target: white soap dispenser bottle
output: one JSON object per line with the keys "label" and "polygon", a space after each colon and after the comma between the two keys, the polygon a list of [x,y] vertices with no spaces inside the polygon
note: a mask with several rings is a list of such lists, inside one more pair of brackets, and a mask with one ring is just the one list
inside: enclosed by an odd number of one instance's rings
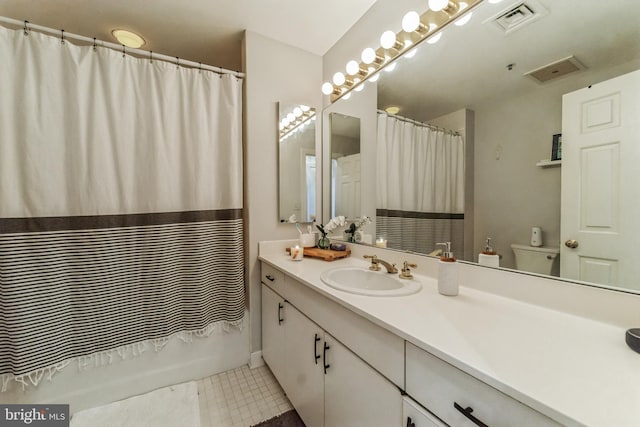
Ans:
{"label": "white soap dispenser bottle", "polygon": [[480,253],[478,259],[478,264],[491,267],[499,267],[499,257],[493,249],[490,244],[491,238],[487,236],[485,247]]}
{"label": "white soap dispenser bottle", "polygon": [[458,264],[451,250],[451,242],[437,243],[437,245],[445,245],[445,249],[440,258],[438,268],[438,292],[443,295],[450,296],[454,296],[458,295],[459,289]]}

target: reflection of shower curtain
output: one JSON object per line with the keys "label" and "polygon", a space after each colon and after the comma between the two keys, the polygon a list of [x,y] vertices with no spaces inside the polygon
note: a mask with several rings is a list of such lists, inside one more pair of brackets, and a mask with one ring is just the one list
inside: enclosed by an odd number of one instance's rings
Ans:
{"label": "reflection of shower curtain", "polygon": [[80,46],[36,32],[15,31],[0,27],[0,56],[3,62],[0,84],[0,342],[0,378],[4,387],[9,378],[37,383],[46,371],[48,377],[71,359],[97,355],[114,357],[122,348],[150,340],[160,349],[171,335],[187,336],[210,333],[214,327],[240,325],[245,312],[243,264],[241,109],[242,80],[233,75],[180,67],[157,60],[139,59],[100,47]]}
{"label": "reflection of shower curtain", "polygon": [[379,113],[378,118],[377,151],[377,214],[376,229],[378,235],[386,235],[389,247],[427,253],[433,251],[436,242],[451,241],[455,252],[463,254],[464,188],[464,141],[460,135]]}

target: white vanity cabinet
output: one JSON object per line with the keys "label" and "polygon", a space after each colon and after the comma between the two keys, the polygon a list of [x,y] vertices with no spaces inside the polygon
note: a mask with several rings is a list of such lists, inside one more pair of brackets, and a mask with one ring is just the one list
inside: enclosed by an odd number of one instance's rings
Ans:
{"label": "white vanity cabinet", "polygon": [[296,309],[289,305],[287,311],[285,334],[285,353],[284,358],[286,365],[286,372],[280,383],[287,394],[289,399],[305,423],[307,427],[321,426],[325,425],[324,418],[324,366],[323,362],[324,344],[324,331]]}
{"label": "white vanity cabinet", "polygon": [[[263,264],[262,308],[263,358],[278,380],[307,427],[329,427],[345,425],[354,426],[400,426],[402,415],[402,398],[398,387],[348,348],[349,342],[341,343],[292,304],[297,300],[303,302],[295,292],[290,292],[290,286],[299,287],[303,285],[285,276],[281,278],[268,266]],[[305,302],[320,306],[331,301],[317,294],[318,300]],[[265,280],[267,275],[275,280]],[[293,297],[294,301],[289,301],[289,296]],[[356,348],[360,341],[355,340]]]}
{"label": "white vanity cabinet", "polygon": [[338,426],[362,427],[383,426],[398,426],[401,421],[402,409],[402,403],[400,391],[390,382],[329,334],[325,334],[326,357],[324,362],[326,366],[325,385],[325,426],[329,427]]}
{"label": "white vanity cabinet", "polygon": [[282,380],[286,371],[285,356],[285,330],[284,317],[286,308],[284,299],[268,287],[262,286],[262,356],[276,377],[280,380]]}
{"label": "white vanity cabinet", "polygon": [[542,414],[495,389],[414,345],[407,343],[406,350],[406,375],[407,393],[422,405],[427,408],[449,425],[462,427],[487,426],[495,427],[506,426],[534,427],[561,426],[559,424]]}

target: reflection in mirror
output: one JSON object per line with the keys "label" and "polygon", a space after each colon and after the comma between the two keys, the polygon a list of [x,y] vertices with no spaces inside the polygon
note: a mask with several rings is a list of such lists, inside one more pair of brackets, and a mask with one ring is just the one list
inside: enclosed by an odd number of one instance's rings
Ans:
{"label": "reflection in mirror", "polygon": [[316,153],[315,149],[316,135],[316,110],[305,105],[288,105],[279,103],[279,214],[280,222],[311,222],[315,220],[316,214]]}
{"label": "reflection in mirror", "polygon": [[352,220],[361,216],[361,180],[360,125],[360,119],[335,112],[329,115],[330,120],[331,174],[331,217],[342,216]]}
{"label": "reflection in mirror", "polygon": [[[380,74],[376,105],[370,109],[399,108],[398,117],[462,134],[464,142],[464,248],[453,247],[456,257],[476,263],[488,236],[492,247],[501,257],[499,266],[634,291],[640,290],[640,272],[632,245],[640,235],[640,205],[634,183],[639,182],[638,168],[625,165],[640,163],[639,118],[627,100],[640,100],[637,83],[640,65],[640,1],[603,2],[596,0],[526,1],[536,18],[505,30],[494,21],[521,2],[484,3],[476,9],[470,22],[464,27],[451,26],[444,30],[442,38],[436,45],[422,44],[413,58],[398,60],[394,72]],[[396,247],[425,253],[434,249],[432,241],[401,241]],[[541,239],[541,251],[531,243],[538,226]],[[376,228],[381,227],[380,204],[376,199]],[[363,193],[362,203],[380,195]],[[588,138],[594,139],[594,145],[581,145]],[[387,176],[401,173],[392,169]],[[620,92],[620,98],[609,95]]]}

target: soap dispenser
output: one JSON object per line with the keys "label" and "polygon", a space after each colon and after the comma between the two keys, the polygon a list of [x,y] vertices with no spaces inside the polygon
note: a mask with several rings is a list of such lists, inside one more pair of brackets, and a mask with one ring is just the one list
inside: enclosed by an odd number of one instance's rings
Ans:
{"label": "soap dispenser", "polygon": [[492,267],[499,267],[499,257],[493,249],[490,244],[491,238],[487,236],[486,243],[484,249],[480,253],[478,259],[479,264],[482,265]]}
{"label": "soap dispenser", "polygon": [[438,292],[443,295],[450,296],[454,296],[458,295],[459,286],[458,271],[458,264],[451,250],[451,242],[446,242],[444,243],[437,243],[437,245],[445,246],[445,250],[440,257],[438,268]]}

